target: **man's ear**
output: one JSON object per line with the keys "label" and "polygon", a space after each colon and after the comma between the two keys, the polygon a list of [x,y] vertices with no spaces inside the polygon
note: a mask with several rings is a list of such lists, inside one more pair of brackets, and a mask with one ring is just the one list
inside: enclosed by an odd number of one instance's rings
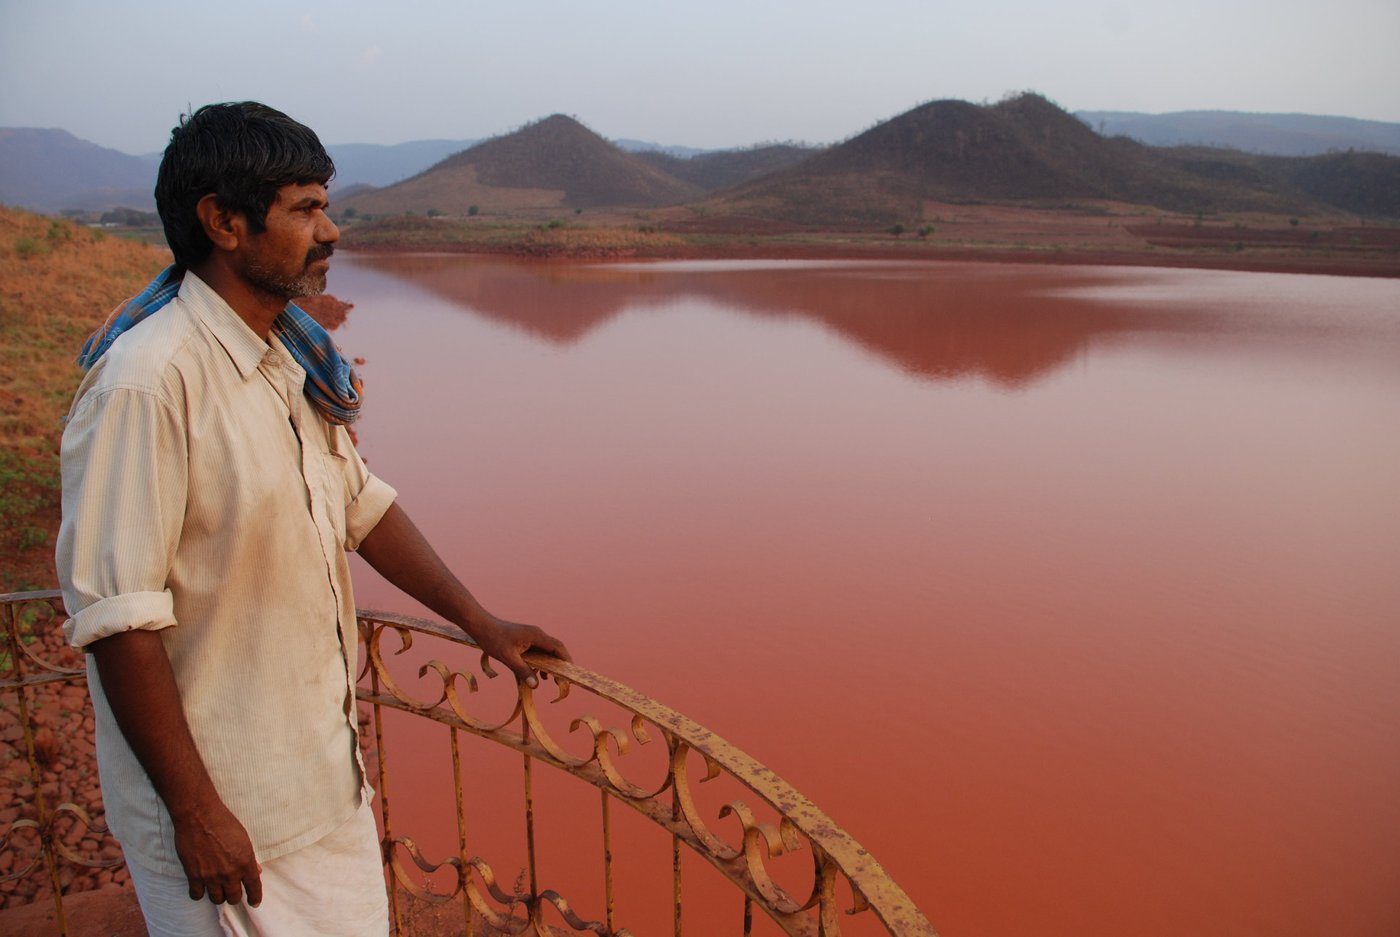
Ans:
{"label": "man's ear", "polygon": [[202,197],[196,205],[196,213],[207,236],[216,249],[227,250],[235,250],[246,233],[246,223],[241,213],[227,210],[220,204],[216,195],[210,192]]}

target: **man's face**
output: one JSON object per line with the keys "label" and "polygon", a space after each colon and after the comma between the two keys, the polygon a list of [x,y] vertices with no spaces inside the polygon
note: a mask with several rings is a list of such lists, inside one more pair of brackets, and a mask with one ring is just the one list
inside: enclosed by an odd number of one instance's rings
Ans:
{"label": "man's face", "polygon": [[248,235],[243,270],[244,278],[255,288],[288,301],[300,297],[318,294],[325,290],[330,257],[339,234],[337,227],[325,213],[328,203],[325,186],[313,183],[288,185],[281,188],[265,219],[263,232]]}

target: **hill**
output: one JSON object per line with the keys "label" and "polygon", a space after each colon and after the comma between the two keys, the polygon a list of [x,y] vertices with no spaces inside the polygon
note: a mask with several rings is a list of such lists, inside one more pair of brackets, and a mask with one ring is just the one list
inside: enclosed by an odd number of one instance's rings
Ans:
{"label": "hill", "polygon": [[84,340],[118,302],[140,290],[170,259],[168,252],[59,220],[0,206],[0,558],[0,592],[52,587],[54,536],[59,518],[58,445],[64,415],[82,375],[74,360]]}
{"label": "hill", "polygon": [[28,128],[0,128],[0,203],[43,212],[55,212],[67,209],[103,210],[118,207],[154,210],[155,163],[82,140],[63,130]]}
{"label": "hill", "polygon": [[1198,181],[1204,197],[1201,207],[1210,210],[1238,208],[1277,207],[1291,214],[1341,212],[1367,218],[1400,219],[1400,157],[1377,153],[1347,152],[1308,157],[1259,156],[1235,150],[1203,147],[1152,148],[1154,159]]}
{"label": "hill", "polygon": [[1042,97],[1027,94],[989,107],[953,100],[931,101],[874,127],[795,166],[736,190],[714,206],[806,224],[828,223],[883,224],[920,219],[923,201],[1015,200],[1125,197],[1127,201],[1146,201],[1133,169],[1145,158],[1146,147],[1126,140],[1107,140]]}
{"label": "hill", "polygon": [[638,152],[638,156],[656,168],[707,192],[713,192],[738,186],[766,174],[794,165],[817,152],[815,148],[790,144],[775,144],[734,150],[702,152],[684,155],[658,151]]}
{"label": "hill", "polygon": [[410,141],[392,145],[350,143],[344,144],[327,144],[326,148],[336,167],[335,187],[342,189],[358,185],[375,186],[386,186],[406,179],[456,153],[463,151],[480,141],[471,140],[431,139]]}
{"label": "hill", "polygon": [[488,140],[450,158],[403,182],[341,201],[341,206],[375,214],[438,211],[450,214],[467,214],[472,205],[485,212],[508,212],[534,209],[644,207],[675,203],[694,195],[698,189],[654,167],[639,156],[622,150],[568,116],[555,114],[509,134]]}
{"label": "hill", "polygon": [[612,141],[623,150],[636,153],[657,152],[676,157],[686,158],[714,151],[681,145],[662,144],[651,141],[645,141],[629,138],[620,138]]}
{"label": "hill", "polygon": [[1364,217],[1400,219],[1400,157],[1382,154],[1346,152],[1308,158],[1264,158],[1263,165],[1267,170],[1280,176],[1293,186],[1312,197]]}
{"label": "hill", "polygon": [[1185,212],[1251,211],[1295,213],[1348,211],[1400,218],[1388,193],[1400,182],[1400,159],[1380,155],[1368,160],[1319,157],[1294,161],[1205,148],[1163,150],[1122,137],[1106,138],[1040,95],[1025,94],[983,107],[960,101],[936,101],[921,105],[802,162],[722,194],[705,205],[707,219],[727,215],[772,219],[798,225],[883,225],[922,221],[926,202],[999,202],[1052,206],[1083,201],[1123,202]]}
{"label": "hill", "polygon": [[1158,114],[1112,111],[1078,111],[1075,115],[1102,135],[1127,137],[1154,146],[1202,146],[1234,149],[1259,154],[1289,156],[1312,156],[1352,150],[1400,155],[1400,124],[1349,118],[1300,114],[1253,113],[1232,111],[1199,110]]}

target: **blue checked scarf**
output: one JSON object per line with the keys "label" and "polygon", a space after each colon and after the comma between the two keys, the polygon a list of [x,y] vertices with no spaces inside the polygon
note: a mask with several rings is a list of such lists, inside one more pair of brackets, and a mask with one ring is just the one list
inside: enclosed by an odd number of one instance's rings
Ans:
{"label": "blue checked scarf", "polygon": [[[279,338],[292,356],[306,372],[304,391],[324,419],[334,424],[348,425],[358,417],[362,384],[353,369],[340,353],[325,329],[295,304],[289,303],[273,323],[272,334]],[[185,272],[172,264],[140,293],[116,307],[101,327],[88,338],[78,359],[78,364],[85,369],[90,369],[120,335],[169,303],[178,293]]]}

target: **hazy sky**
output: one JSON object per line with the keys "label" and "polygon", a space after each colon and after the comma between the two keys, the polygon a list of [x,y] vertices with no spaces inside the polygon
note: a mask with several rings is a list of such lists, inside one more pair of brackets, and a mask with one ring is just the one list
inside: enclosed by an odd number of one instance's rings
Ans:
{"label": "hazy sky", "polygon": [[1164,111],[1202,109],[1318,113],[1400,122],[1400,3],[1395,0],[939,0],[710,0],[684,3],[667,0],[461,0],[454,2],[205,2],[0,0],[0,126],[56,127],[131,154],[161,150],[181,110],[213,101],[257,98],[311,125],[327,143],[393,143],[422,138],[476,138],[505,132],[553,112],[572,114],[603,136],[712,148],[781,140],[834,143],[929,99],[997,100],[1010,91],[1036,90],[1070,110]]}

